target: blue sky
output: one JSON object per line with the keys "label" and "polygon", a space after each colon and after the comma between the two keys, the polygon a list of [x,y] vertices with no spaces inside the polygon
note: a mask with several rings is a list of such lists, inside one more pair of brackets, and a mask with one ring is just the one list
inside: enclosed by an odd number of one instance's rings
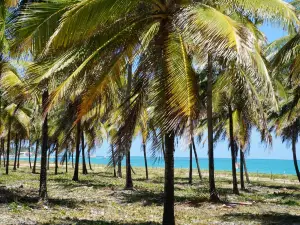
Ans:
{"label": "blue sky", "polygon": [[[260,134],[253,130],[251,140],[251,145],[250,152],[247,158],[258,159],[292,159],[292,153],[290,147],[287,143],[282,143],[281,138],[273,137],[273,142],[272,146],[267,146],[260,142]],[[269,25],[264,25],[260,28],[265,34],[269,43],[285,35],[287,33],[280,28]],[[215,158],[231,158],[230,152],[228,148],[228,141],[222,141],[215,145]],[[137,137],[133,142],[131,150],[131,156],[143,156],[141,149],[141,138]],[[188,157],[189,153],[185,145],[179,141],[178,145],[175,152],[175,157]],[[203,145],[197,144],[198,156],[202,158],[207,158],[207,146],[205,143],[203,147]],[[109,146],[107,143],[103,143],[103,144],[96,152],[97,156],[105,156],[109,150]],[[298,149],[300,144],[297,144]]]}

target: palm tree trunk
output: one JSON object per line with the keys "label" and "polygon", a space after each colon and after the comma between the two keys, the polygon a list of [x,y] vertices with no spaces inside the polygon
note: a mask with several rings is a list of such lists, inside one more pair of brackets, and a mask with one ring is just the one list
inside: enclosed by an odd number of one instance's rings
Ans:
{"label": "palm tree trunk", "polygon": [[58,173],[58,143],[56,143],[55,152],[55,175],[59,174]]}
{"label": "palm tree trunk", "polygon": [[0,154],[0,168],[2,164],[2,154],[4,159],[4,149],[2,147],[2,140],[4,139],[1,139],[1,143]]}
{"label": "palm tree trunk", "polygon": [[241,147],[240,150],[240,178],[241,186],[241,190],[245,190],[244,177],[244,153]]}
{"label": "palm tree trunk", "polygon": [[232,166],[232,170],[233,188],[233,193],[235,194],[239,194],[238,187],[236,171],[236,150],[234,141],[233,130],[233,114],[231,106],[229,104],[229,120],[230,140],[231,156]]}
{"label": "palm tree trunk", "polygon": [[51,169],[50,168],[50,154],[51,150],[49,147],[48,151],[47,164],[47,170]]}
{"label": "palm tree trunk", "polygon": [[193,161],[193,150],[192,143],[190,143],[189,146],[189,151],[190,149],[189,153],[189,157],[190,155],[189,160],[189,184],[192,184],[192,181],[193,177],[192,179],[193,173],[193,167],[192,163],[193,165],[192,159]]}
{"label": "palm tree trunk", "polygon": [[[126,149],[126,180],[125,189],[129,190],[133,189],[133,184],[131,170],[131,161],[130,156],[131,140],[128,140],[129,143],[127,144]],[[131,91],[132,75],[132,66],[129,62],[128,67],[128,76],[127,87],[126,96],[128,103],[128,107],[130,104],[130,99],[129,101]]]}
{"label": "palm tree trunk", "polygon": [[31,142],[29,139],[28,155],[29,153],[29,161],[30,169],[32,169],[31,162]]}
{"label": "palm tree trunk", "polygon": [[243,160],[245,175],[246,177],[246,181],[249,185],[250,183],[249,174],[248,174],[246,162],[245,155],[243,152]]}
{"label": "palm tree trunk", "polygon": [[119,153],[118,158],[118,177],[122,178],[122,157]]}
{"label": "palm tree trunk", "polygon": [[3,157],[3,166],[5,169],[6,165],[6,154],[4,152]]}
{"label": "palm tree trunk", "polygon": [[165,161],[165,155],[166,155],[165,151],[165,147],[164,138],[162,138],[162,151],[164,159]]}
{"label": "palm tree trunk", "polygon": [[293,130],[292,143],[292,147],[293,157],[294,165],[297,177],[299,182],[300,182],[300,175],[297,159],[296,146],[297,134],[295,130],[297,128],[292,128]]}
{"label": "palm tree trunk", "polygon": [[[94,170],[92,169],[91,160],[90,153],[91,149],[89,149],[88,152],[88,156],[89,166],[90,170]],[[115,168],[115,167],[114,166],[114,168]]]}
{"label": "palm tree trunk", "polygon": [[148,176],[148,172],[147,157],[146,148],[146,144],[147,143],[143,142],[143,146],[144,158],[145,165],[146,175],[146,180],[150,179],[149,178]]}
{"label": "palm tree trunk", "polygon": [[19,146],[18,155],[17,168],[19,168],[20,162],[19,164],[20,160],[20,157],[21,145],[22,147],[21,143],[22,139],[20,139],[19,142]]}
{"label": "palm tree trunk", "polygon": [[74,158],[73,149],[71,154],[72,156],[72,168],[74,168]]}
{"label": "palm tree trunk", "polygon": [[192,138],[192,142],[194,153],[194,154],[196,161],[198,173],[200,181],[202,181],[203,180],[200,168],[200,164],[199,163],[197,154],[195,145],[193,136]]}
{"label": "palm tree trunk", "polygon": [[65,170],[67,174],[68,172],[68,148],[66,148],[65,156],[66,166],[66,170]]}
{"label": "palm tree trunk", "polygon": [[1,145],[2,143],[3,155],[3,166],[5,169],[6,164],[6,160],[5,147],[5,140],[3,137],[2,141]]}
{"label": "palm tree trunk", "polygon": [[39,140],[36,141],[36,146],[35,155],[33,168],[32,173],[34,173],[35,175],[36,171],[36,167],[37,157],[39,144]]}
{"label": "palm tree trunk", "polygon": [[[6,157],[5,144],[5,140],[3,137],[2,141],[1,146],[2,144],[3,154],[3,166],[5,169],[6,165]],[[0,166],[1,168],[1,164]]]}
{"label": "palm tree trunk", "polygon": [[80,148],[80,137],[81,133],[80,124],[80,120],[77,124],[76,142],[76,151],[75,162],[75,166],[73,178],[73,181],[79,181],[78,175],[79,169],[79,164]]}
{"label": "palm tree trunk", "polygon": [[219,202],[220,200],[215,186],[214,165],[214,160],[213,139],[213,123],[212,118],[213,114],[212,107],[212,95],[213,75],[213,70],[212,57],[209,53],[208,57],[208,61],[207,82],[207,116],[208,136],[208,148],[209,168],[209,185],[210,197],[210,201],[215,202]]}
{"label": "palm tree trunk", "polygon": [[[40,178],[40,182],[39,195],[40,201],[47,201],[48,196],[47,193],[47,159],[48,139],[48,114],[46,114],[46,115],[43,122],[42,131],[42,139],[41,158]],[[43,112],[46,108],[46,107],[48,99],[48,90],[45,90],[42,95],[43,108]]]}
{"label": "palm tree trunk", "polygon": [[81,136],[82,136],[81,140],[82,144],[81,143],[82,151],[82,170],[83,174],[86,174],[84,175],[88,174],[87,168],[86,168],[85,153],[84,138],[84,133],[82,129]]}
{"label": "palm tree trunk", "polygon": [[9,158],[10,148],[10,144],[11,138],[10,140],[11,132],[11,118],[9,118],[8,125],[8,131],[7,140],[7,144],[6,159],[6,172],[7,176],[9,172]]}
{"label": "palm tree trunk", "polygon": [[4,151],[3,156],[3,166],[5,169],[6,165],[6,155]]}
{"label": "palm tree trunk", "polygon": [[163,221],[163,225],[175,225],[174,206],[174,157],[175,145],[174,147],[175,136],[174,132],[171,132],[165,135],[165,173],[164,194],[164,204]]}
{"label": "palm tree trunk", "polygon": [[117,177],[116,170],[116,166],[115,157],[113,144],[111,144],[111,149],[112,157],[113,167],[114,173],[113,177]]}
{"label": "palm tree trunk", "polygon": [[130,173],[132,172],[131,169],[130,154],[130,150],[128,146],[127,148],[126,155],[126,182],[125,189],[128,190],[132,190],[133,188],[132,174]]}
{"label": "palm tree trunk", "polygon": [[17,168],[17,164],[18,150],[18,140],[19,142],[18,137],[16,133],[15,142],[15,154],[14,165],[13,169],[15,172]]}

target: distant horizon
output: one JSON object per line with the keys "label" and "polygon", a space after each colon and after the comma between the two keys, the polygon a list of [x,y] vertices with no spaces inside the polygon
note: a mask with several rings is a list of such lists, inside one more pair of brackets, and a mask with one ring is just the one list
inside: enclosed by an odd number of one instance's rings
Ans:
{"label": "distant horizon", "polygon": [[[293,161],[293,159],[288,159],[272,158],[247,158],[246,156],[246,160],[280,160],[289,161]],[[231,159],[231,157],[214,157],[214,159]],[[189,156],[176,156],[173,158],[189,158]],[[143,158],[145,156],[139,155],[131,155],[131,157],[139,157]],[[100,155],[96,155],[96,157],[107,157],[109,156]],[[198,157],[198,159],[208,159],[208,157]],[[152,158],[151,156],[147,156],[148,159]],[[193,159],[195,158],[193,155]],[[239,159],[239,155],[237,158]],[[300,163],[300,160],[298,160],[299,161]],[[81,159],[81,156],[80,157]]]}

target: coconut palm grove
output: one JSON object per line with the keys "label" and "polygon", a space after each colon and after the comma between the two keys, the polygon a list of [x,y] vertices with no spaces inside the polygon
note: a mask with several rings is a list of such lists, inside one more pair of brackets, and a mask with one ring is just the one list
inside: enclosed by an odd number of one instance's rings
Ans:
{"label": "coconut palm grove", "polygon": [[[222,224],[300,224],[300,176],[296,149],[300,131],[300,22],[299,18],[300,1],[268,0],[0,0],[0,224],[104,224],[127,225]],[[289,150],[283,153],[291,157],[290,163],[294,174],[268,174],[249,172],[247,156],[254,144],[250,137],[254,132],[259,133],[261,142],[266,149],[272,146],[275,137],[287,144]],[[221,141],[227,142],[230,155],[230,170],[225,171],[216,170],[216,145]],[[179,139],[184,140],[188,163],[186,168],[175,167]],[[286,35],[270,43],[260,27],[265,25],[282,29]],[[132,145],[137,138],[141,140],[140,147],[144,157],[140,157],[142,167],[132,166]],[[207,158],[207,168],[202,167],[196,150],[202,146],[206,146]],[[92,163],[97,149],[105,152],[108,156],[106,164]],[[151,160],[163,164],[162,168],[152,166]],[[100,149],[104,142],[109,143],[109,148]]]}

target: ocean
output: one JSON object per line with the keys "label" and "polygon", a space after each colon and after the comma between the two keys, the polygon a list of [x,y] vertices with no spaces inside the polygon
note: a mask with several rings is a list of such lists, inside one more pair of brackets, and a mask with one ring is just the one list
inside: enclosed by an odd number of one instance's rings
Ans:
{"label": "ocean", "polygon": [[[292,160],[265,159],[246,159],[247,166],[248,172],[256,173],[275,174],[286,174],[295,175],[294,164]],[[215,158],[215,170],[224,171],[231,171],[231,159],[227,158]],[[189,157],[175,157],[175,168],[189,168]],[[131,156],[131,163],[133,167],[144,167],[144,158],[139,156]],[[164,164],[163,160],[155,160],[152,158],[148,158],[148,167],[156,167],[163,168]],[[95,157],[91,159],[91,163],[96,164],[107,165],[110,159],[103,157]],[[201,169],[208,170],[208,158],[200,158],[199,160]],[[195,160],[193,160],[193,168],[197,169]],[[121,164],[125,165],[125,159]],[[53,156],[50,161],[54,161]]]}

